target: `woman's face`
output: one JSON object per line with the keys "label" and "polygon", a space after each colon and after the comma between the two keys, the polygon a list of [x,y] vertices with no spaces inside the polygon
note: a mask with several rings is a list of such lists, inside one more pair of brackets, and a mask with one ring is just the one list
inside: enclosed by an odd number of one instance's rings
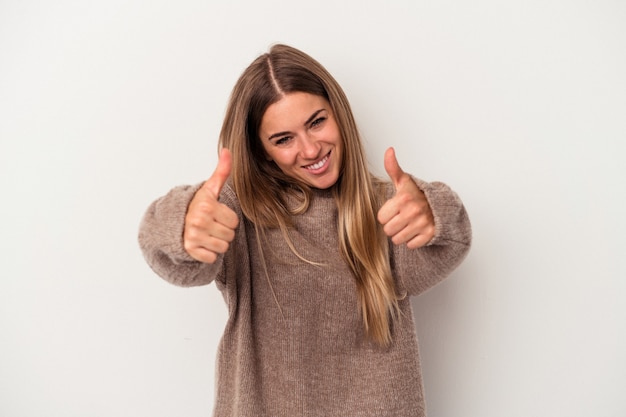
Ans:
{"label": "woman's face", "polygon": [[301,92],[294,92],[286,95],[277,102],[269,106],[262,118],[259,135],[268,160],[274,161],[284,174],[301,181],[312,187],[320,189],[327,189],[336,183],[340,175],[343,145],[337,124],[328,101],[323,97]]}

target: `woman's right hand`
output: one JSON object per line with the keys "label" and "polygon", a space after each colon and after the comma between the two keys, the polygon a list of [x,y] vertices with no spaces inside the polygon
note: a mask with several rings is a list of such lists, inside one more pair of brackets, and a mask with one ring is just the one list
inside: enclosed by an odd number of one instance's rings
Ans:
{"label": "woman's right hand", "polygon": [[201,187],[195,194],[188,208],[185,218],[183,237],[184,247],[191,257],[199,261],[207,263],[214,263],[219,254],[226,252],[235,235],[235,230],[240,222],[237,214],[227,206],[218,201],[219,194],[230,174],[232,163],[232,157],[230,151],[224,147],[220,153],[218,164],[213,174]]}

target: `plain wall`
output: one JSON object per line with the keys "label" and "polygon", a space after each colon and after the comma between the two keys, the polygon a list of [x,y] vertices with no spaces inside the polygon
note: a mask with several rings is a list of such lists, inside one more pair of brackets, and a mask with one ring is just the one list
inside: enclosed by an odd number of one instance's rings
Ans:
{"label": "plain wall", "polygon": [[382,155],[387,146],[395,146],[402,168],[427,181],[441,180],[451,185],[464,200],[474,227],[474,246],[467,260],[448,280],[414,300],[429,413],[430,417],[575,416],[613,417],[626,415],[626,260],[626,3],[617,0],[403,1],[200,1],[128,0],[56,1],[0,0],[0,277],[0,416],[208,416],[213,403],[215,353],[227,312],[215,285],[185,290],[165,283],[146,266],[135,240],[139,221],[149,203],[175,185],[200,182],[211,174],[216,162],[216,142],[228,96],[237,76],[259,54],[278,41],[301,48],[323,63],[344,87],[361,128],[373,170],[383,176]]}

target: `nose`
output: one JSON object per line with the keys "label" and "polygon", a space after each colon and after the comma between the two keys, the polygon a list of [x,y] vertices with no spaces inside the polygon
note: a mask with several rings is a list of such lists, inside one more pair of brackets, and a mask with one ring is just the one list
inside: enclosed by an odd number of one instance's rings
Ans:
{"label": "nose", "polygon": [[321,150],[321,146],[317,139],[310,135],[306,134],[302,136],[301,144],[301,148],[300,152],[303,158],[308,159],[314,159],[318,158]]}

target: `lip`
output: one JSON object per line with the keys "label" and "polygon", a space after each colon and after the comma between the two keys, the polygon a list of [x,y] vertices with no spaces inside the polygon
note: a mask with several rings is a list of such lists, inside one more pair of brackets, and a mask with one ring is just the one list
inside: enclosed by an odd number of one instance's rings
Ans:
{"label": "lip", "polygon": [[308,172],[314,174],[320,174],[324,172],[328,169],[329,165],[331,151],[326,154],[326,155],[317,161],[311,164],[305,165],[302,167]]}

